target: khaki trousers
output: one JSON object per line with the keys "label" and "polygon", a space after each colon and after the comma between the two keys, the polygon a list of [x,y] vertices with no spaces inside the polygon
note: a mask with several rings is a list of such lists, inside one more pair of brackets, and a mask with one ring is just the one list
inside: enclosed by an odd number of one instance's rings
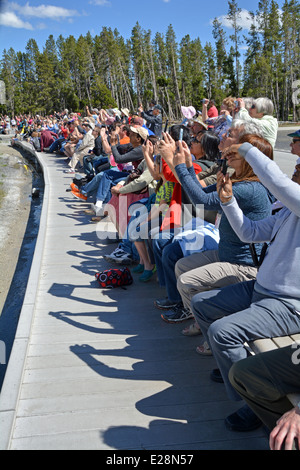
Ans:
{"label": "khaki trousers", "polygon": [[257,272],[257,268],[248,266],[219,261],[218,250],[209,250],[203,252],[194,254],[183,258],[178,261],[175,266],[175,273],[177,280],[177,288],[181,296],[185,308],[191,310],[191,301],[194,295],[206,291],[238,283],[255,279]]}

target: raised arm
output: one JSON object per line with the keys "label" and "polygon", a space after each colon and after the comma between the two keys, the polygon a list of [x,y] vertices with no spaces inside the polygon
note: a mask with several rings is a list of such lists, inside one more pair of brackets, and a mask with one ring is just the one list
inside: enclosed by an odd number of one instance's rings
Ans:
{"label": "raised arm", "polygon": [[246,243],[259,242],[267,242],[271,240],[274,226],[276,221],[276,216],[270,216],[264,219],[256,221],[251,220],[245,216],[243,212],[240,208],[233,194],[231,181],[229,175],[224,176],[220,171],[217,176],[217,189],[221,203],[221,207],[230,223],[233,229],[240,239],[242,241]]}
{"label": "raised arm", "polygon": [[111,149],[115,162],[119,164],[132,162],[142,160],[143,158],[143,153],[141,147],[142,146],[134,148],[123,154],[119,153],[118,145],[112,145]]}
{"label": "raised arm", "polygon": [[238,152],[251,166],[261,182],[271,193],[275,198],[279,200],[298,217],[300,217],[300,185],[290,179],[291,178],[283,173],[275,162],[270,159],[256,148],[249,143],[245,143],[238,146]]}

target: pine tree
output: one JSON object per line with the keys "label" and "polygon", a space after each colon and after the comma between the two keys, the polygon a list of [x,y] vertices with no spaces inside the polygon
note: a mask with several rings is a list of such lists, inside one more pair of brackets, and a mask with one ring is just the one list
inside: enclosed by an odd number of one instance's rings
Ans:
{"label": "pine tree", "polygon": [[0,78],[5,84],[5,103],[0,107],[3,107],[3,112],[9,110],[10,110],[13,116],[17,112],[19,112],[17,100],[18,91],[20,90],[20,84],[18,78],[19,73],[16,54],[12,47],[7,52],[4,48],[1,64],[1,71]]}
{"label": "pine tree", "polygon": [[216,86],[216,67],[215,52],[211,43],[207,42],[205,45],[204,50],[205,61],[204,62],[205,84],[206,94],[206,98],[213,99],[217,91]]}
{"label": "pine tree", "polygon": [[236,91],[236,95],[239,96],[241,83],[240,76],[240,63],[239,58],[240,56],[239,47],[242,43],[242,40],[240,38],[240,33],[242,30],[241,26],[239,26],[239,19],[241,10],[238,6],[236,0],[228,1],[229,7],[227,16],[231,24],[234,31],[230,38],[233,42],[235,63],[236,79],[236,85],[237,89]]}
{"label": "pine tree", "polygon": [[181,108],[182,104],[181,99],[179,88],[179,73],[178,50],[178,46],[176,40],[176,36],[172,25],[169,25],[166,35],[167,60],[171,81],[170,85],[171,91],[175,99],[174,108],[175,112],[175,116],[178,117],[181,115]]}

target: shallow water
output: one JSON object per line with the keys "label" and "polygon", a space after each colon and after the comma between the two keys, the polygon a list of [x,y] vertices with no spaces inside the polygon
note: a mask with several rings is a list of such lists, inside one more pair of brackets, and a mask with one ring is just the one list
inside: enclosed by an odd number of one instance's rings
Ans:
{"label": "shallow water", "polygon": [[[0,266],[0,340],[4,342],[6,347],[7,363],[12,346],[25,294],[38,232],[43,196],[43,182],[41,174],[38,172],[34,161],[26,159],[26,155],[15,148],[0,142],[0,184],[1,191],[0,210]],[[32,198],[32,187],[40,187],[40,198]],[[0,388],[4,377],[6,365],[0,365]]]}

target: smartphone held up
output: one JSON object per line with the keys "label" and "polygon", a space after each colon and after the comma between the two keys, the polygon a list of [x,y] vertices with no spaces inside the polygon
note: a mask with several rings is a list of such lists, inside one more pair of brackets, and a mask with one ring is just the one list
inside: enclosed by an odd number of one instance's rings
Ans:
{"label": "smartphone held up", "polygon": [[223,158],[225,159],[218,159],[217,162],[219,167],[219,171],[221,171],[225,177],[226,173],[227,174],[228,165],[227,164],[227,159]]}

